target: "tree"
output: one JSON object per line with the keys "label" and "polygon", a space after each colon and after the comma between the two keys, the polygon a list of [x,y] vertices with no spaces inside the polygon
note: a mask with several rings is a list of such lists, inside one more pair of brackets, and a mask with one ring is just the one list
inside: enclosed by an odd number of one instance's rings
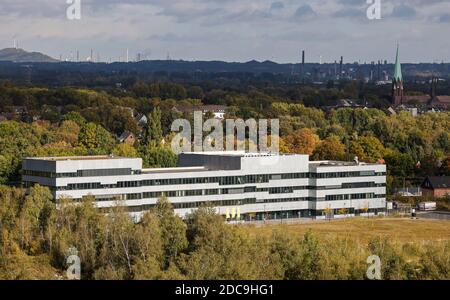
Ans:
{"label": "tree", "polygon": [[71,121],[75,122],[78,126],[82,127],[87,121],[86,120],[80,113],[75,111],[72,111],[63,116],[62,121],[62,122],[67,121]]}
{"label": "tree", "polygon": [[346,155],[346,151],[345,147],[341,142],[337,136],[331,135],[321,142],[316,148],[313,153],[313,159],[318,160],[344,160]]}
{"label": "tree", "polygon": [[324,208],[325,215],[326,219],[327,219],[331,220],[333,210],[329,207],[331,206],[328,206]]}
{"label": "tree", "polygon": [[362,208],[363,213],[367,215],[367,217],[369,217],[369,213],[368,215],[369,209],[369,202],[367,202]]}
{"label": "tree", "polygon": [[139,156],[138,151],[131,145],[126,143],[122,143],[117,145],[116,146],[112,151],[112,153],[116,156],[123,157],[127,157],[134,158]]}
{"label": "tree", "polygon": [[371,239],[368,244],[368,249],[372,255],[376,255],[381,258],[381,276],[382,280],[403,280],[407,279],[405,270],[406,264],[405,260],[399,252],[400,250],[395,247],[387,238],[376,237]]}
{"label": "tree", "polygon": [[146,133],[144,139],[144,145],[146,145],[159,146],[162,140],[162,136],[161,115],[161,111],[159,107],[154,107],[154,108],[151,113],[148,117],[148,125]]}
{"label": "tree", "polygon": [[169,266],[170,262],[174,262],[180,253],[187,247],[188,243],[186,236],[186,225],[181,218],[175,215],[173,208],[170,202],[165,197],[161,197],[158,201],[154,209],[154,212],[158,218],[161,225],[161,231],[163,243],[164,255],[164,266],[167,267]]}
{"label": "tree", "polygon": [[156,279],[160,278],[164,260],[164,253],[162,235],[160,219],[152,212],[146,212],[143,216],[140,222],[136,225],[133,243],[134,243],[135,253],[133,259],[133,279]]}
{"label": "tree", "polygon": [[93,123],[86,123],[81,129],[79,135],[79,144],[87,149],[88,153],[92,155],[93,154],[109,154],[114,144],[114,140],[110,133],[101,126]]}
{"label": "tree", "polygon": [[448,176],[450,176],[450,156],[447,156],[443,161],[441,167],[440,166],[440,171],[443,175]]}
{"label": "tree", "polygon": [[381,142],[376,137],[372,136],[363,136],[352,142],[350,146],[350,152],[354,155],[358,156],[361,161],[371,162],[372,163],[378,160],[383,158],[385,153],[385,149]]}
{"label": "tree", "polygon": [[170,149],[159,147],[144,147],[142,154],[144,166],[148,167],[161,168],[176,167],[178,159],[177,155],[173,153]]}
{"label": "tree", "polygon": [[283,138],[280,147],[282,152],[294,153],[301,154],[306,154],[311,155],[320,141],[319,136],[313,133],[311,129],[307,128],[303,128],[298,130],[291,134]]}
{"label": "tree", "polygon": [[71,145],[75,146],[78,141],[78,137],[80,130],[80,126],[75,121],[69,120],[67,120],[62,122],[58,128],[55,133],[55,138],[57,142],[62,141],[63,141]]}

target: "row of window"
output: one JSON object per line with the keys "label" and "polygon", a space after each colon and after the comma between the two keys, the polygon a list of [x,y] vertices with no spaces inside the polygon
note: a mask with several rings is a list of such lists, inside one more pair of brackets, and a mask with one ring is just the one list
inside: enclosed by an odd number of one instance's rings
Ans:
{"label": "row of window", "polygon": [[[181,203],[172,203],[173,209],[188,209],[197,208],[202,206],[209,205],[213,207],[232,206],[236,206],[252,204],[259,203],[270,203],[291,202],[308,201],[308,198],[298,198],[276,199],[266,199],[262,202],[258,202],[258,200],[254,198],[247,198],[249,199],[233,200],[229,200],[207,201],[189,202]],[[137,212],[146,211],[152,209],[156,204],[145,204],[147,205],[131,206],[126,207],[129,212]],[[110,208],[104,208],[106,213]]]}
{"label": "row of window", "polygon": [[[381,208],[372,208],[365,210],[360,210],[352,208],[348,208],[346,209],[333,209],[329,211],[327,210],[313,210],[309,209],[305,210],[279,211],[261,212],[253,215],[258,219],[262,220],[263,219],[291,218],[310,217],[324,216],[331,217],[335,215],[350,214],[360,215],[366,213],[370,213],[377,214],[385,211]],[[194,202],[192,203],[179,203],[173,204],[174,209],[193,209],[198,208],[206,204],[202,202]],[[131,206],[126,207],[127,212],[140,212],[149,211],[155,207],[154,203],[149,205]],[[238,205],[239,200],[227,200],[227,202],[222,205],[216,205],[217,203],[213,205],[214,207],[225,206],[234,206]],[[102,212],[107,213],[112,209],[110,208],[101,208]]]}
{"label": "row of window", "polygon": [[381,198],[385,198],[385,195],[380,195],[373,193],[357,193],[359,194],[355,194],[335,195],[328,195],[322,200],[328,201],[347,200],[353,200],[366,199]]}
{"label": "row of window", "polygon": [[[239,188],[209,189],[198,190],[190,191],[191,190],[183,191],[172,191],[166,192],[167,196],[174,197],[204,195],[233,194],[239,194],[253,192],[269,192],[269,194],[277,194],[292,193],[296,190],[318,190],[341,189],[371,187],[383,187],[387,185],[384,183],[364,182],[366,183],[343,183],[342,185],[330,186],[297,186],[283,187],[263,188],[249,187]],[[77,190],[108,189],[117,188],[125,188],[140,187],[139,181],[129,181],[125,182],[119,182],[116,184],[85,183],[69,184],[64,187],[57,187],[56,191]],[[155,194],[159,192],[151,192]]]}
{"label": "row of window", "polygon": [[[214,177],[189,178],[167,179],[163,179],[136,181],[137,186],[171,185],[188,184],[214,183],[218,183],[221,185],[238,185],[252,183],[266,183],[270,180],[296,179],[305,178],[321,179],[326,178],[339,178],[352,177],[375,176],[386,176],[384,172],[377,173],[374,171],[358,171],[356,172],[343,172],[321,173],[297,173],[275,174],[270,175],[266,174],[256,175],[236,176]],[[131,175],[140,174],[141,170],[133,170],[129,168],[119,168],[115,169],[103,169],[81,170],[71,173],[63,173],[47,172],[28,170],[23,170],[24,175],[40,177],[57,178],[80,177],[114,176]]]}
{"label": "row of window", "polygon": [[[365,199],[384,198],[387,196],[385,195],[379,195],[372,193],[365,193],[361,194],[332,195],[325,196],[325,198],[305,197],[288,198],[270,199],[262,199],[250,198],[255,199],[254,202],[246,202],[247,200],[238,200],[241,201],[239,205],[255,203],[273,203],[297,201],[328,201],[351,200]],[[193,190],[188,194],[184,194],[180,191],[174,192],[156,192],[134,193],[126,194],[104,195],[95,196],[95,201],[109,201],[132,200],[167,197],[173,198],[177,197],[188,196],[202,196],[201,190]],[[222,201],[230,201],[228,200],[221,200],[219,201],[201,201],[207,203],[214,203]],[[217,206],[226,206],[224,205],[214,205]]]}
{"label": "row of window", "polygon": [[29,170],[23,170],[23,175],[40,177],[53,178],[61,178],[84,177],[93,177],[114,176],[133,175],[142,173],[140,170],[133,170],[130,168],[118,168],[114,169],[102,169],[80,170],[76,172],[62,173],[39,171]]}

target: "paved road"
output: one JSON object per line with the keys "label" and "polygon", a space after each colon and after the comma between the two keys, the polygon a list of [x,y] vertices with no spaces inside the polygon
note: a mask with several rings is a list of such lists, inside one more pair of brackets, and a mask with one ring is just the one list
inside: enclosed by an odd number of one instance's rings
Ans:
{"label": "paved road", "polygon": [[449,220],[450,220],[450,212],[442,211],[431,211],[429,212],[418,212],[417,215],[418,218],[430,219]]}

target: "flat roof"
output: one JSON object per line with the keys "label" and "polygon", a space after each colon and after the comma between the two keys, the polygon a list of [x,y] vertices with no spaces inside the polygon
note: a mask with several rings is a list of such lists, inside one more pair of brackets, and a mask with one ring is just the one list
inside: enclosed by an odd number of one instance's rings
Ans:
{"label": "flat roof", "polygon": [[190,172],[199,172],[208,171],[209,169],[205,167],[201,166],[199,167],[183,167],[163,168],[149,168],[143,169],[142,168],[141,173],[145,174],[158,173],[171,173]]}
{"label": "flat roof", "polygon": [[307,156],[307,154],[286,154],[282,153],[262,152],[256,152],[236,151],[208,151],[204,152],[183,152],[180,154],[189,155],[196,155],[227,156],[248,157],[264,157],[283,156]]}
{"label": "flat roof", "polygon": [[56,161],[77,161],[96,160],[102,160],[123,159],[138,159],[136,158],[129,158],[125,157],[115,156],[101,155],[103,156],[75,156],[55,157],[28,157],[24,159],[29,160],[35,160]]}
{"label": "flat roof", "polygon": [[320,167],[330,167],[349,166],[366,166],[377,165],[381,165],[383,164],[375,163],[371,163],[361,162],[357,163],[353,161],[310,161],[310,165]]}

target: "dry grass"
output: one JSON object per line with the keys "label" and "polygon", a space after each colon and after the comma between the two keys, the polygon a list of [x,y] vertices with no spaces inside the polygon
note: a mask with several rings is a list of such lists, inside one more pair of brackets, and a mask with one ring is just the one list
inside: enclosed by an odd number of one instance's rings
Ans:
{"label": "dry grass", "polygon": [[302,235],[310,229],[317,237],[325,239],[337,237],[349,237],[365,243],[370,239],[378,236],[387,237],[393,241],[404,242],[422,242],[450,240],[450,221],[440,220],[427,220],[421,219],[417,220],[394,218],[354,218],[350,219],[325,221],[320,221],[303,224],[284,224],[257,226],[245,226],[244,230],[248,230],[250,234],[256,236],[260,235],[267,236],[276,231],[289,235]]}

